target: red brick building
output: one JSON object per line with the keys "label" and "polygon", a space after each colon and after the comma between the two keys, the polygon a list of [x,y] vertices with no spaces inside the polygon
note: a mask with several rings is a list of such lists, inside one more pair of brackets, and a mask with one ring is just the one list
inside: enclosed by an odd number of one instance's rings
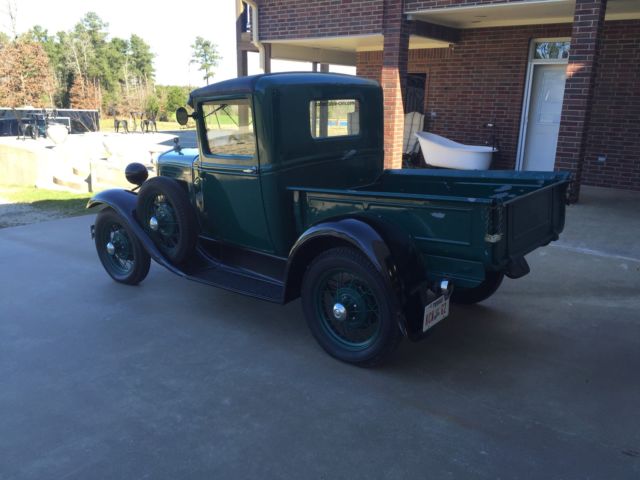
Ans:
{"label": "red brick building", "polygon": [[238,1],[238,74],[246,74],[246,51],[262,50],[267,72],[270,57],[357,66],[357,74],[381,81],[385,99],[385,162],[388,167],[400,168],[404,112],[418,110],[425,113],[425,129],[462,143],[483,144],[495,135],[499,151],[494,157],[492,168],[543,170],[556,168],[573,171],[577,183],[640,190],[640,0],[267,0]]}

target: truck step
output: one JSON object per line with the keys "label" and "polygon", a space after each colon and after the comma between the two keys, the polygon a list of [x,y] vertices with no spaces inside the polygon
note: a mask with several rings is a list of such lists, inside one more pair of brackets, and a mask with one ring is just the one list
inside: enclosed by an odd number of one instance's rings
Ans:
{"label": "truck step", "polygon": [[185,269],[186,278],[195,281],[265,300],[277,303],[282,303],[284,296],[284,288],[283,284],[257,276],[251,275],[250,273],[216,262],[200,252]]}

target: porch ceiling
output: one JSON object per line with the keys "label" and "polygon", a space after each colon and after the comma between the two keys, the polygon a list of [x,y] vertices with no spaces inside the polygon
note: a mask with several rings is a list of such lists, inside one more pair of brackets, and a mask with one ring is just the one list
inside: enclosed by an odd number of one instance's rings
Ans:
{"label": "porch ceiling", "polygon": [[[518,2],[460,7],[441,8],[406,12],[410,19],[426,21],[435,24],[462,29],[539,24],[572,23],[575,5],[575,0],[525,0]],[[640,19],[640,0],[609,0],[607,5],[606,20]]]}
{"label": "porch ceiling", "polygon": [[[382,50],[384,38],[382,34],[305,38],[278,40],[270,40],[266,39],[263,41],[272,44],[272,54],[274,58],[298,60],[301,55],[306,55],[305,60],[323,62],[330,58],[342,60],[338,62],[332,61],[327,63],[350,64],[355,65],[355,57],[357,52]],[[410,35],[409,49],[440,48],[445,48],[449,46],[449,42],[424,37],[416,35]],[[349,63],[349,58],[353,58],[353,62]]]}

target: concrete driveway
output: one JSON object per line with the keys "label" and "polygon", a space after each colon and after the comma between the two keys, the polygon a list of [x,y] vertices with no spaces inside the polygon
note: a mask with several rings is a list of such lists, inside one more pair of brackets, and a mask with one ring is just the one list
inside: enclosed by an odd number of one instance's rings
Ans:
{"label": "concrete driveway", "polygon": [[[306,329],[299,302],[278,306],[182,280],[154,264],[147,280],[137,288],[116,284],[102,271],[89,236],[90,216],[0,230],[0,478],[5,479],[368,478],[636,479],[640,477],[640,278],[638,195],[622,196],[598,221],[599,195],[609,199],[607,191],[591,190],[580,205],[570,207],[565,241],[530,254],[531,274],[517,281],[508,280],[494,298],[474,307],[458,307],[423,343],[404,343],[388,366],[370,371],[339,363],[320,350]],[[585,238],[591,219],[603,227],[594,231]]]}

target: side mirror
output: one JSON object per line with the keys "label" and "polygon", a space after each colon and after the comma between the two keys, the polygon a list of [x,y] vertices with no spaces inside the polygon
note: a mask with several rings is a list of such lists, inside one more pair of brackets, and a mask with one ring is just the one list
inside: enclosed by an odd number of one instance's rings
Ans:
{"label": "side mirror", "polygon": [[182,126],[186,125],[189,119],[193,117],[194,116],[190,115],[184,107],[181,107],[176,110],[176,119],[178,123]]}

